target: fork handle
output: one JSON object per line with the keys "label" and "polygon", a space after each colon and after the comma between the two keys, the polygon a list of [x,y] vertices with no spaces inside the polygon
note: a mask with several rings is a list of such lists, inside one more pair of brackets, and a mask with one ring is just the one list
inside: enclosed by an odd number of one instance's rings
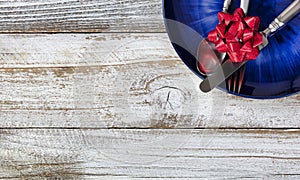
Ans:
{"label": "fork handle", "polygon": [[287,7],[276,19],[272,22],[271,23],[267,29],[262,32],[267,36],[271,33],[275,32],[287,23],[299,13],[300,13],[300,0],[294,0],[294,2]]}
{"label": "fork handle", "polygon": [[285,9],[277,18],[278,20],[284,24],[285,24],[289,21],[296,15],[300,12],[300,0],[295,0],[292,4]]}

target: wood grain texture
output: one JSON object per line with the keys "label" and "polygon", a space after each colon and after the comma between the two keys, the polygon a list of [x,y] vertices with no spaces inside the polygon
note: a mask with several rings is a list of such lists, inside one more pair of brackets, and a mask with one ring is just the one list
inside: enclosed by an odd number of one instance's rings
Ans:
{"label": "wood grain texture", "polygon": [[0,130],[0,178],[41,178],[46,177],[67,179],[71,178],[81,179],[85,178],[124,179],[164,178],[169,179],[173,178],[216,179],[238,179],[242,178],[255,179],[299,179],[300,157],[300,130],[225,130],[221,131],[209,130],[113,130],[106,129],[100,130],[81,129],[76,130],[56,129],[32,129],[22,130]]}
{"label": "wood grain texture", "polygon": [[165,31],[161,13],[161,0],[77,0],[40,0],[12,1],[0,0],[0,32],[10,33],[15,32],[27,33],[56,32],[163,32]]}
{"label": "wood grain texture", "polygon": [[[251,100],[228,95],[217,90],[207,94],[201,93],[198,88],[200,81],[181,61],[173,49],[165,32],[161,9],[161,0],[9,0],[0,0],[0,34],[0,46],[0,179],[123,179],[299,179],[300,158],[299,95],[275,100]],[[67,34],[33,34],[36,33],[61,33]],[[90,34],[94,32],[106,32],[99,34]],[[24,35],[13,33],[30,33]]]}
{"label": "wood grain texture", "polygon": [[0,73],[0,110],[0,127],[62,127],[127,128],[216,128],[220,127],[227,128],[299,128],[299,95],[275,100],[254,100],[235,97],[216,90],[208,94],[201,93],[197,86],[201,81],[184,66],[173,50],[166,34],[161,33],[147,34],[132,34],[122,33],[120,34],[66,34],[44,35],[0,35],[1,42]]}

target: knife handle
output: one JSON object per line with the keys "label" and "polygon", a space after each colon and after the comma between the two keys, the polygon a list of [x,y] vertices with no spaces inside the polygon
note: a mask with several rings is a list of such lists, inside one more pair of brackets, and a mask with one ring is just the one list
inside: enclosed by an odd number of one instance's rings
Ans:
{"label": "knife handle", "polygon": [[226,12],[227,12],[229,8],[229,7],[231,4],[231,0],[224,0],[223,10],[221,11]]}
{"label": "knife handle", "polygon": [[248,14],[249,5],[249,1],[251,0],[241,0],[240,7],[240,9],[241,7],[246,15]]}

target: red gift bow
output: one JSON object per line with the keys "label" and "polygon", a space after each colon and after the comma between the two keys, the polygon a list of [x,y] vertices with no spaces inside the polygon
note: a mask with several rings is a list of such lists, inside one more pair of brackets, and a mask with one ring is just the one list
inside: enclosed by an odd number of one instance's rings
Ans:
{"label": "red gift bow", "polygon": [[245,17],[244,9],[238,8],[233,15],[227,13],[221,12],[218,13],[218,18],[220,23],[217,25],[215,30],[211,31],[208,35],[208,40],[216,44],[216,49],[220,52],[225,52],[229,55],[231,62],[242,62],[248,60],[255,60],[260,52],[258,46],[263,43],[263,39],[262,35],[258,31],[260,21],[260,17]]}

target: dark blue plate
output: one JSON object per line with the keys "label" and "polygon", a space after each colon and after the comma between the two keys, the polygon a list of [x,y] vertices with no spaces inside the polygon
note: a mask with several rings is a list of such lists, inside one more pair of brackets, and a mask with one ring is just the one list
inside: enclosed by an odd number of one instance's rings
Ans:
{"label": "dark blue plate", "polygon": [[[269,45],[263,49],[256,60],[247,62],[243,83],[239,92],[219,87],[221,89],[232,94],[245,97],[263,99],[278,98],[288,96],[299,92],[300,88],[300,14],[293,19],[287,25],[275,34],[269,37]],[[177,22],[185,25],[199,34],[199,37],[195,37],[190,30],[176,30],[177,26],[172,26],[168,23],[166,23],[168,33],[172,32],[187,31],[185,32],[176,33],[177,38],[186,43],[189,48],[180,46],[175,43],[172,43],[176,51],[186,65],[196,74],[202,79],[206,78],[198,72],[196,65],[196,59],[193,51],[197,49],[198,44],[202,37],[207,37],[208,33],[215,28],[218,23],[217,15],[222,9],[224,0],[164,0],[163,5],[164,17],[166,22]],[[261,20],[260,31],[265,29],[271,21],[273,21],[293,0],[250,0],[248,16],[259,16]],[[235,9],[239,7],[239,0],[232,0],[232,4],[228,13],[233,13]]]}

